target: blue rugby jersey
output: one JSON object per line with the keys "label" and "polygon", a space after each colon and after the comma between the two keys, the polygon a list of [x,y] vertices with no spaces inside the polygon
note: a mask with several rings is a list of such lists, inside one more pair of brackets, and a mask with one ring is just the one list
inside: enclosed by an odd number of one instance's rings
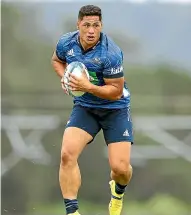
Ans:
{"label": "blue rugby jersey", "polygon": [[[123,77],[123,56],[122,52],[118,46],[105,34],[101,33],[100,39],[96,45],[88,50],[84,51],[79,41],[79,31],[74,31],[76,32],[71,32],[63,35],[59,40],[56,47],[56,55],[60,60],[69,64],[74,61],[78,61],[83,63],[87,67],[89,74],[91,77],[91,82],[96,85],[101,86],[105,85],[104,78],[116,78]],[[122,108],[130,106],[130,93],[127,87],[126,82],[124,85],[123,93],[122,97],[118,100],[113,101],[100,98],[89,93],[86,93],[82,96],[78,97],[74,97],[74,104],[78,104],[82,106],[89,107],[99,108],[114,109]]]}

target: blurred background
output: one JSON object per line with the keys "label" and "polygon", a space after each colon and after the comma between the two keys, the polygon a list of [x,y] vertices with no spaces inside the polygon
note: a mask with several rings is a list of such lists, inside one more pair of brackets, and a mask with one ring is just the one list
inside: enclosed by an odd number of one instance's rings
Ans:
{"label": "blurred background", "polygon": [[[123,215],[191,215],[191,209],[191,4],[187,3],[183,4],[183,0],[176,3],[164,1],[111,1],[70,1],[66,2],[62,1],[22,1],[2,1],[1,8],[2,67],[1,86],[2,97],[1,116],[1,211],[2,215],[56,215],[66,214],[63,203],[58,181],[58,174],[61,142],[64,129],[72,108],[72,98],[64,94],[61,88],[59,79],[51,66],[50,60],[59,37],[66,32],[76,30],[76,21],[79,8],[86,4],[95,4],[101,7],[103,12],[104,31],[115,40],[124,52],[124,58],[125,77],[131,92],[131,103],[134,126],[135,143],[133,146],[131,159],[134,170],[134,175],[126,194]],[[82,185],[79,195],[79,201],[82,215],[108,215],[107,208],[110,197],[108,182],[110,172],[107,159],[107,149],[101,132],[92,144],[88,146],[82,154],[79,161],[82,173]]]}

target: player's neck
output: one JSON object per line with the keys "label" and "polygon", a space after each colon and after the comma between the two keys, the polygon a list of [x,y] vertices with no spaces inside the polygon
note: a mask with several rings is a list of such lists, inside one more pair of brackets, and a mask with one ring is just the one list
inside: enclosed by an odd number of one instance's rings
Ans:
{"label": "player's neck", "polygon": [[82,47],[84,51],[85,51],[92,48],[93,47],[98,43],[100,39],[99,39],[93,44],[89,45],[82,40],[81,41],[81,37],[79,40]]}

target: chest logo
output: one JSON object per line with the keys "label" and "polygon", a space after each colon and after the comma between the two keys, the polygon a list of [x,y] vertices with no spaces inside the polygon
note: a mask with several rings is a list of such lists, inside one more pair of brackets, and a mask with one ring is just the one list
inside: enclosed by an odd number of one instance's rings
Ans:
{"label": "chest logo", "polygon": [[96,64],[101,64],[101,62],[100,58],[94,58],[93,57],[92,62]]}

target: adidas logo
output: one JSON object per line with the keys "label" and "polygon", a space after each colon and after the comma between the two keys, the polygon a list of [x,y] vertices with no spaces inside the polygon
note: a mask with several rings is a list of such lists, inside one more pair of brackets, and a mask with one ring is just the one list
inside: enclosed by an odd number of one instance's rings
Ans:
{"label": "adidas logo", "polygon": [[123,136],[129,136],[129,133],[127,129],[126,129],[124,133],[123,132]]}
{"label": "adidas logo", "polygon": [[72,56],[74,56],[74,52],[72,48],[71,51],[70,49],[67,53],[67,55]]}

